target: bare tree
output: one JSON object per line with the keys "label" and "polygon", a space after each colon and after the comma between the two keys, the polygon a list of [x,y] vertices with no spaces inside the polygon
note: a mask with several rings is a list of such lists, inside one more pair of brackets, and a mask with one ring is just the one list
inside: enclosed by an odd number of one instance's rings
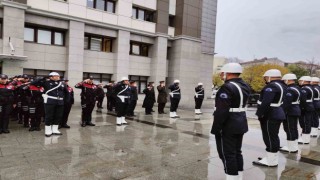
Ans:
{"label": "bare tree", "polygon": [[316,70],[320,68],[320,63],[318,59],[317,61],[314,57],[309,60],[307,60],[307,62],[306,67],[308,71],[310,76],[313,76],[316,72]]}

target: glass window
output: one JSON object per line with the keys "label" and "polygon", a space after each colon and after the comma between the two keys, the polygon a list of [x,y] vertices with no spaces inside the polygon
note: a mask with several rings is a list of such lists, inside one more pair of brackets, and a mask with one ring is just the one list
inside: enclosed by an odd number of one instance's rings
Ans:
{"label": "glass window", "polygon": [[94,7],[94,0],[87,0],[87,7],[95,8]]}
{"label": "glass window", "polygon": [[140,9],[138,11],[138,19],[143,20],[145,20],[145,11]]}
{"label": "glass window", "polygon": [[153,22],[153,12],[147,11],[145,11],[145,20],[151,22]]}
{"label": "glass window", "polygon": [[105,0],[96,0],[96,9],[105,10],[105,2],[106,4]]}
{"label": "glass window", "polygon": [[175,16],[169,16],[169,25],[170,27],[174,27],[174,22]]}
{"label": "glass window", "polygon": [[107,11],[110,12],[115,13],[115,2],[111,1],[107,1]]}
{"label": "glass window", "polygon": [[[4,31],[2,30],[2,22],[0,21],[0,38],[2,38],[2,31]],[[1,70],[1,66],[0,66],[0,70]],[[1,65],[1,64],[0,65]]]}
{"label": "glass window", "polygon": [[34,42],[34,38],[35,30],[32,28],[27,28],[27,26],[24,30],[24,40],[26,41],[30,41]]}
{"label": "glass window", "polygon": [[140,87],[139,92],[142,93],[143,93],[143,90],[146,89],[147,85],[147,82],[143,81],[140,82]]}
{"label": "glass window", "polygon": [[63,41],[64,43],[63,38],[63,34],[59,32],[55,32],[54,35],[55,39],[54,40],[54,44],[57,45],[63,45]]}
{"label": "glass window", "polygon": [[51,31],[45,30],[38,30],[38,38],[37,36],[38,40],[38,43],[47,44],[51,44]]}
{"label": "glass window", "polygon": [[89,49],[89,37],[84,37],[84,49]]}
{"label": "glass window", "polygon": [[92,50],[101,51],[101,49],[102,39],[100,38],[91,38],[90,49]]}
{"label": "glass window", "polygon": [[112,52],[112,40],[107,38],[104,38],[103,40],[103,44],[102,51],[107,52]]}
{"label": "glass window", "polygon": [[140,55],[142,56],[146,56],[147,58],[148,54],[148,46],[143,44],[141,46],[141,54]]}
{"label": "glass window", "polygon": [[131,46],[132,50],[132,52],[131,53],[135,55],[140,55],[140,46],[137,44],[132,44],[132,48]]}
{"label": "glass window", "polygon": [[137,19],[137,10],[138,9],[134,8],[132,10],[132,17],[136,19]]}

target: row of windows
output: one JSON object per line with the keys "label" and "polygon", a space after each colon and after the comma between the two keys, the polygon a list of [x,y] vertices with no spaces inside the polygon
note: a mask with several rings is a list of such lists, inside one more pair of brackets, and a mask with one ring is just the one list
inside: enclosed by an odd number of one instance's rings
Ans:
{"label": "row of windows", "polygon": [[132,17],[135,19],[143,20],[145,21],[154,22],[154,12],[143,9],[137,7],[133,7],[132,10]]}
{"label": "row of windows", "polygon": [[87,0],[87,6],[93,8],[109,12],[114,13],[115,13],[115,2],[111,0]]}
{"label": "row of windows", "polygon": [[24,40],[26,41],[39,43],[44,44],[59,45],[63,46],[64,45],[65,33],[62,31],[55,30],[36,27],[27,26],[24,30]]}
{"label": "row of windows", "polygon": [[84,49],[99,51],[108,52],[112,52],[113,39],[108,37],[102,37],[94,35],[86,34],[84,40]]}

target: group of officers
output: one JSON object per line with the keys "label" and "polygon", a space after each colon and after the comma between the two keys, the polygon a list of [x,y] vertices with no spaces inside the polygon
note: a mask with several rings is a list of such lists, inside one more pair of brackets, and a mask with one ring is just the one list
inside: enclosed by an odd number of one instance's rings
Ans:
{"label": "group of officers", "polygon": [[[67,123],[69,114],[74,103],[74,89],[68,85],[68,79],[60,79],[60,75],[56,72],[51,72],[48,76],[31,78],[27,75],[16,76],[9,79],[6,74],[0,74],[0,133],[10,133],[8,128],[10,115],[14,115],[16,120],[25,127],[29,127],[29,131],[41,131],[40,125],[43,117],[45,124],[45,136],[49,137],[52,135],[62,135],[59,128],[71,128]],[[108,84],[104,86],[101,84],[95,84],[91,75],[90,77],[76,84],[75,88],[81,89],[81,106],[82,110],[81,121],[81,127],[96,125],[92,122],[92,113],[97,101],[97,112],[101,112],[104,97],[106,94],[107,100],[107,110],[117,112],[116,124],[119,126],[127,124],[125,117],[130,117],[135,116],[134,111],[137,104],[138,96],[138,89],[135,81],[129,81],[128,77],[123,77],[120,81],[116,83],[112,81]],[[181,97],[181,91],[179,85],[180,81],[176,80],[168,88],[171,92],[169,93],[171,102],[170,111],[170,118],[178,118],[177,111]],[[143,92],[145,96],[143,103],[146,115],[152,114],[155,101],[154,83],[150,82],[147,87]],[[157,89],[159,93],[157,98],[159,114],[165,114],[164,109],[167,102],[167,90],[165,86],[165,81],[161,81]],[[200,110],[204,96],[204,91],[203,84],[199,83],[195,90],[196,114],[201,114]]]}
{"label": "group of officers", "polygon": [[[276,69],[270,69],[264,73],[263,78],[266,84],[261,92],[256,113],[261,127],[263,139],[266,146],[266,156],[257,158],[252,164],[259,166],[275,167],[278,166],[278,151],[289,153],[297,153],[299,149],[297,144],[306,145],[310,144],[310,138],[317,138],[320,130],[319,124],[320,108],[320,81],[318,77],[303,76],[297,80],[296,74],[286,74],[282,76],[281,72]],[[211,133],[215,135],[217,149],[219,156],[223,163],[227,180],[243,180],[243,158],[241,149],[243,136],[248,130],[248,125],[246,115],[246,104],[250,94],[251,90],[250,86],[240,78],[242,71],[241,65],[237,63],[228,63],[222,67],[220,77],[225,83],[218,91],[216,97],[215,102],[214,121],[212,126]],[[280,147],[279,130],[282,123],[286,133],[287,145]],[[302,130],[301,135],[299,135],[298,128],[298,122]]]}

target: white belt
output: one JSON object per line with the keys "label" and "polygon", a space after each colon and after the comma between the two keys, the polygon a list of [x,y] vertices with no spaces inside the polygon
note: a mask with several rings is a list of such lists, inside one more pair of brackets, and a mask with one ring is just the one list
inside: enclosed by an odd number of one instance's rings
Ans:
{"label": "white belt", "polygon": [[314,101],[319,101],[320,99],[320,98],[315,98]]}
{"label": "white belt", "polygon": [[248,108],[230,108],[229,112],[245,112],[247,109]]}
{"label": "white belt", "polygon": [[311,100],[306,100],[306,102],[313,102],[312,98]]}
{"label": "white belt", "polygon": [[118,97],[129,98],[131,96],[127,96],[117,95]]}
{"label": "white belt", "polygon": [[298,104],[300,104],[300,102],[292,102],[293,105]]}
{"label": "white belt", "polygon": [[257,103],[259,105],[261,105],[262,102],[258,100]]}
{"label": "white belt", "polygon": [[63,98],[51,96],[48,95],[47,97],[51,99],[59,100],[63,100]]}
{"label": "white belt", "polygon": [[[271,103],[270,106],[273,107],[279,107],[283,104],[281,103],[282,104],[275,103]],[[262,102],[261,101],[257,101],[257,104],[260,105],[261,105]]]}

